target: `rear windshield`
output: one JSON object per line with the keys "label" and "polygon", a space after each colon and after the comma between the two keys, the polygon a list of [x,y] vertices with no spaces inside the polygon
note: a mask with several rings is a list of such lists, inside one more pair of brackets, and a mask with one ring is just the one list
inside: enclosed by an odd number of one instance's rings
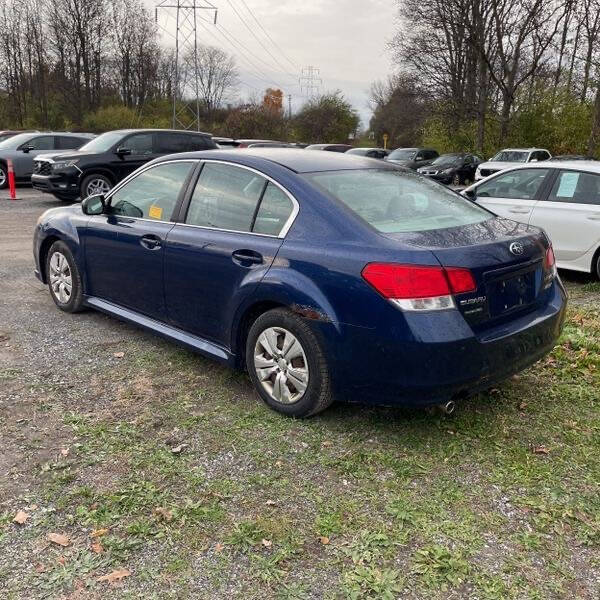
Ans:
{"label": "rear windshield", "polygon": [[526,162],[529,155],[529,153],[527,152],[508,150],[504,150],[497,153],[490,161],[503,162]]}
{"label": "rear windshield", "polygon": [[417,149],[396,149],[389,154],[388,158],[398,160],[411,160],[415,157],[417,153]]}
{"label": "rear windshield", "polygon": [[312,173],[304,175],[310,180],[339,200],[378,231],[385,233],[418,232],[479,223],[494,217],[490,213],[470,201],[416,173],[410,173],[388,169],[358,169]]}

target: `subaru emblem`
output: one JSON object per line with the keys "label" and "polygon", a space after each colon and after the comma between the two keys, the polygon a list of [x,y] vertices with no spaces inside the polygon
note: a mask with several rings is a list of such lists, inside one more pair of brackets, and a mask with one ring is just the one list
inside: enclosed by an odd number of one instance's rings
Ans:
{"label": "subaru emblem", "polygon": [[515,255],[522,255],[524,251],[524,247],[522,243],[520,242],[514,242],[510,244],[509,248],[510,252],[514,254]]}

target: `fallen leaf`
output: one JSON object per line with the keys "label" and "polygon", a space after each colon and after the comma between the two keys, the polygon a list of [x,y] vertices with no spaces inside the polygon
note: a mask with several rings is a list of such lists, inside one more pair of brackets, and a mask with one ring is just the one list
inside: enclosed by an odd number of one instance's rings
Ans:
{"label": "fallen leaf", "polygon": [[66,536],[61,534],[55,533],[48,533],[48,540],[53,543],[61,546],[65,547],[70,545],[70,539]]}
{"label": "fallen leaf", "polygon": [[62,448],[61,447],[60,452],[63,457],[67,457],[69,454],[69,448]]}
{"label": "fallen leaf", "polygon": [[322,545],[327,545],[331,542],[330,541],[329,537],[325,536],[320,536],[318,539]]}
{"label": "fallen leaf", "polygon": [[527,403],[523,401],[519,405],[519,409],[524,410],[528,405]]}
{"label": "fallen leaf", "polygon": [[96,542],[91,545],[92,552],[99,554],[103,552],[105,550],[104,549],[100,542]]}
{"label": "fallen leaf", "polygon": [[103,528],[94,530],[90,533],[90,537],[95,538],[103,536],[107,534],[109,530],[106,528]]}
{"label": "fallen leaf", "polygon": [[35,568],[36,573],[44,573],[46,570],[46,566],[45,566],[42,564],[37,564]]}
{"label": "fallen leaf", "polygon": [[277,460],[275,463],[275,466],[279,468],[282,467],[283,463],[281,460]]}
{"label": "fallen leaf", "polygon": [[20,524],[24,524],[27,519],[29,518],[29,514],[22,510],[19,510],[15,516],[13,520],[13,522]]}
{"label": "fallen leaf", "polygon": [[171,452],[175,454],[178,454],[182,452],[184,448],[185,448],[189,445],[184,443],[182,444],[181,444],[172,448],[171,447]]}
{"label": "fallen leaf", "polygon": [[270,499],[266,501],[265,504],[269,506],[275,506],[276,504],[276,502],[274,500]]}
{"label": "fallen leaf", "polygon": [[322,442],[322,446],[327,447],[331,447],[333,444],[333,442],[329,440],[326,440]]}
{"label": "fallen leaf", "polygon": [[116,581],[120,580],[131,575],[131,572],[127,569],[117,569],[106,575],[98,577],[97,580],[99,582],[105,582],[112,583]]}
{"label": "fallen leaf", "polygon": [[542,445],[538,446],[536,446],[532,448],[533,453],[538,454],[548,455],[551,451],[546,447]]}
{"label": "fallen leaf", "polygon": [[116,352],[112,355],[116,358],[123,358],[125,353],[121,351],[122,352]]}
{"label": "fallen leaf", "polygon": [[272,541],[271,541],[267,539],[262,539],[262,545],[266,548],[271,548],[272,546]]}
{"label": "fallen leaf", "polygon": [[65,557],[61,555],[57,560],[58,563],[64,566],[66,563],[66,559]]}
{"label": "fallen leaf", "polygon": [[224,548],[224,545],[221,543],[217,543],[215,546],[215,552],[218,553],[222,552]]}
{"label": "fallen leaf", "polygon": [[168,522],[169,522],[173,519],[173,515],[172,512],[165,508],[157,508],[155,509],[154,510],[154,514],[158,516],[162,519]]}

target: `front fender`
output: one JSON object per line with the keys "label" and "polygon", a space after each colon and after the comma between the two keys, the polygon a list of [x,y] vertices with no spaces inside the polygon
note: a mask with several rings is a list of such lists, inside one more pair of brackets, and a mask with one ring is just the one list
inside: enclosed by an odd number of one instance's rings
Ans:
{"label": "front fender", "polygon": [[77,216],[63,214],[70,209],[61,208],[53,209],[41,217],[36,226],[34,234],[34,257],[39,277],[43,283],[47,283],[45,268],[45,257],[50,247],[56,240],[60,240],[67,244],[73,256],[80,273],[84,273],[84,258],[80,235],[80,229],[85,226],[89,218],[83,215]]}

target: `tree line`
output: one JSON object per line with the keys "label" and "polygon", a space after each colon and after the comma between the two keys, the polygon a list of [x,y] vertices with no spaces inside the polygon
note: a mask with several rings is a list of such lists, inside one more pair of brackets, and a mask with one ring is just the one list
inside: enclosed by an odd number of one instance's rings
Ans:
{"label": "tree line", "polygon": [[370,92],[374,115],[371,125],[379,138],[383,132],[389,133],[395,146],[425,142],[444,150],[470,149],[488,155],[499,147],[510,145],[544,145],[554,152],[597,154],[600,141],[600,0],[431,0],[425,4],[419,0],[397,0],[400,26],[389,45],[397,70],[387,80],[374,83]]}
{"label": "tree line", "polygon": [[[154,17],[141,0],[0,0],[0,128],[30,128],[83,130],[95,132],[127,127],[170,127],[175,76],[174,49],[161,46]],[[292,119],[284,113],[281,90],[270,90],[250,101],[239,101],[236,93],[240,78],[234,58],[220,48],[200,45],[197,62],[187,55],[181,58],[179,66],[178,103],[195,105],[189,116],[191,125],[196,102],[189,97],[193,86],[190,82],[198,68],[198,84],[201,103],[201,128],[223,136],[333,142],[343,141],[358,128],[359,120],[355,110],[337,91],[309,100]],[[184,120],[188,111],[179,111]]]}

